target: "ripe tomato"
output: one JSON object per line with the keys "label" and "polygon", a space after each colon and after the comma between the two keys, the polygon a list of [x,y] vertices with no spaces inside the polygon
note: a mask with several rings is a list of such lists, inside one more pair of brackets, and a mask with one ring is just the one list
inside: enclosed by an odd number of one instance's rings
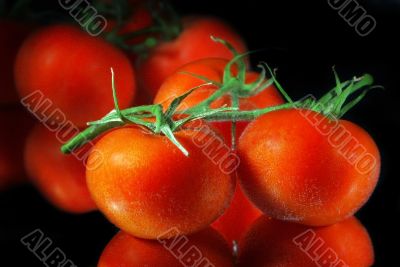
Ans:
{"label": "ripe tomato", "polygon": [[[186,72],[197,74],[217,82],[221,82],[225,66],[229,61],[225,59],[210,58],[208,59],[202,59],[188,64],[180,68],[173,74],[168,77],[162,85],[155,98],[154,103],[162,103],[164,107],[168,106],[171,102],[173,98],[183,94],[189,90],[204,83],[204,81],[190,75],[181,73]],[[237,188],[233,200],[228,210],[217,221],[212,224],[214,228],[221,232],[230,243],[234,240],[238,241],[239,238],[251,224],[261,213],[260,211],[251,204],[243,194],[239,185]],[[277,105],[284,103],[282,98],[274,86],[272,85],[260,93],[252,97],[240,99],[240,108],[244,110],[267,107]],[[196,90],[185,99],[179,108],[182,110],[193,106],[212,95],[218,88],[213,85],[207,85]],[[215,122],[211,124],[221,133],[229,145],[231,142],[231,122]],[[232,105],[229,96],[224,96],[212,103],[211,108],[218,108],[224,105]],[[247,82],[251,83],[257,79],[259,74],[254,72],[247,72]],[[237,137],[241,134],[247,125],[247,122],[237,122]],[[234,67],[233,73],[237,72]]]}
{"label": "ripe tomato", "polygon": [[365,267],[372,266],[374,259],[374,253],[372,244],[367,231],[355,217],[351,217],[339,223],[330,226],[322,227],[308,227],[303,225],[271,219],[263,216],[254,223],[239,244],[238,267],[253,267],[257,266],[270,267],[280,266],[291,267],[338,266]]}
{"label": "ripe tomato", "polygon": [[24,181],[26,176],[24,167],[23,156],[24,145],[26,137],[33,123],[33,120],[22,107],[9,107],[11,108],[3,109],[0,112],[1,122],[4,128],[0,133],[0,190],[7,188],[7,187]]}
{"label": "ripe tomato", "polygon": [[85,167],[84,163],[80,161],[72,155],[67,156],[61,153],[60,148],[61,143],[57,139],[56,134],[51,132],[43,126],[37,125],[33,130],[27,140],[25,151],[25,163],[29,177],[43,195],[55,206],[65,211],[73,213],[82,213],[91,211],[97,208],[91,197],[87,188],[85,177]]}
{"label": "ripe tomato", "polygon": [[[98,119],[113,109],[113,101],[111,87],[111,77],[110,68],[113,68],[116,76],[115,81],[121,108],[126,108],[131,104],[135,91],[135,77],[133,69],[127,57],[121,52],[101,39],[90,36],[86,33],[71,26],[57,25],[44,28],[29,37],[22,46],[18,54],[15,67],[15,80],[21,97],[25,97],[37,90],[41,91],[45,97],[52,101],[53,108],[58,108],[77,126],[84,126],[89,121]],[[50,108],[43,113],[48,117],[54,109]]]}
{"label": "ripe tomato", "polygon": [[[103,162],[99,167],[87,170],[87,184],[95,202],[108,219],[121,229],[137,237],[153,239],[170,228],[177,227],[184,234],[189,234],[200,230],[204,228],[221,215],[230,202],[234,188],[234,179],[229,175],[224,173],[206,156],[198,145],[204,138],[204,133],[200,131],[184,130],[175,133],[176,138],[190,153],[187,158],[177,147],[164,136],[156,135],[138,127],[125,127],[110,132],[100,139],[95,146],[96,151],[102,155]],[[212,144],[210,149],[215,149],[216,144]],[[90,155],[88,164],[91,163],[92,155]]]}
{"label": "ripe tomato", "polygon": [[211,40],[210,37],[212,35],[223,39],[229,42],[236,48],[239,53],[246,52],[246,46],[239,36],[227,25],[221,21],[214,18],[187,17],[183,19],[183,31],[176,39],[162,43],[152,50],[148,56],[143,60],[139,64],[138,72],[140,77],[139,84],[152,98],[156,95],[157,91],[165,79],[177,69],[183,65],[196,60],[204,58],[216,57],[229,59],[232,58],[231,52],[224,46]]}
{"label": "ripe tomato", "polygon": [[189,236],[178,236],[169,240],[146,240],[137,238],[121,231],[111,240],[104,250],[98,263],[98,267],[133,266],[144,266],[153,267],[166,266],[170,267],[193,266],[202,266],[233,267],[233,261],[229,247],[223,238],[214,230],[210,228],[206,229]]}
{"label": "ripe tomato", "polygon": [[333,224],[354,214],[367,200],[375,188],[378,179],[380,168],[380,157],[378,149],[372,138],[361,128],[351,122],[342,120],[336,121],[330,120],[319,113],[313,111],[298,109],[289,109],[272,112],[260,117],[254,121],[246,128],[239,141],[238,151],[241,161],[238,171],[241,183],[247,195],[253,203],[265,213],[275,218],[316,226]]}
{"label": "ripe tomato", "polygon": [[1,46],[0,53],[0,75],[1,87],[0,104],[4,104],[17,103],[19,99],[15,85],[14,81],[13,68],[15,60],[18,50],[26,36],[32,31],[33,27],[31,24],[23,23],[15,21],[0,19],[0,42]]}

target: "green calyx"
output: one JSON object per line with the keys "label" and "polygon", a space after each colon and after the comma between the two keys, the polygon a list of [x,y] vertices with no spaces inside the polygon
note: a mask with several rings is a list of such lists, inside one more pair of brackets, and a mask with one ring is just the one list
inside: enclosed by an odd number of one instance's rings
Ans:
{"label": "green calyx", "polygon": [[[383,87],[379,86],[372,86],[374,81],[372,76],[369,74],[365,74],[360,77],[354,77],[350,80],[343,82],[341,82],[334,68],[333,68],[336,84],[334,88],[329,91],[318,100],[314,97],[309,95],[300,100],[296,106],[309,109],[320,113],[328,117],[338,119],[344,116],[345,114],[362,100],[370,90]],[[354,96],[353,95],[358,93],[358,95]]]}
{"label": "green calyx", "polygon": [[[194,120],[203,119],[209,121],[232,121],[232,147],[235,148],[236,138],[236,121],[251,121],[264,114],[282,109],[299,108],[309,109],[321,113],[328,117],[340,118],[348,111],[363,99],[368,91],[379,86],[371,87],[373,80],[372,76],[368,74],[341,83],[337,74],[334,70],[336,86],[318,100],[310,95],[297,101],[293,101],[278,82],[272,70],[265,63],[260,65],[262,70],[257,80],[246,85],[246,74],[247,70],[244,58],[248,53],[239,55],[231,45],[223,40],[213,37],[214,41],[221,43],[231,50],[234,56],[225,68],[222,83],[213,81],[193,73],[186,73],[204,81],[204,83],[175,98],[164,111],[162,105],[158,104],[139,106],[120,110],[115,85],[113,68],[111,69],[114,109],[100,120],[89,122],[89,127],[68,141],[60,150],[64,153],[69,153],[81,147],[90,141],[110,130],[128,125],[137,125],[143,127],[156,134],[165,136],[187,156],[188,152],[175,137],[174,133],[185,128],[186,124]],[[253,96],[267,89],[271,84],[275,85],[288,102],[284,104],[265,108],[244,111],[239,109],[239,99]],[[213,94],[198,104],[185,110],[177,109],[182,102],[197,89],[207,85],[213,85],[217,87]],[[225,95],[231,96],[231,107],[211,108],[213,102]],[[235,64],[237,68],[237,75],[233,74],[232,69]],[[267,71],[271,76],[270,80],[266,78]],[[349,100],[356,92],[358,95]]]}

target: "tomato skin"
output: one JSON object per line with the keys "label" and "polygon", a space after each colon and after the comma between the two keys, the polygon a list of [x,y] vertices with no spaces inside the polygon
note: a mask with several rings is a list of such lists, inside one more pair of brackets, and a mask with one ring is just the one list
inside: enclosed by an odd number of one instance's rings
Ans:
{"label": "tomato skin", "polygon": [[[158,240],[147,240],[136,238],[126,233],[121,231],[108,243],[101,256],[98,263],[98,267],[133,266],[139,266],[156,267],[160,266],[177,267],[184,266],[182,262],[177,258],[165,247]],[[210,228],[208,228],[187,237],[188,242],[180,253],[184,254],[192,245],[200,251],[202,257],[206,259],[216,267],[233,267],[233,261],[228,244],[225,241],[216,231]],[[176,254],[177,247],[173,250]],[[174,240],[179,240],[178,237]]]}
{"label": "tomato skin", "polygon": [[[121,229],[137,237],[149,239],[155,239],[159,235],[172,227],[176,227],[184,234],[189,234],[204,228],[221,215],[229,203],[233,194],[235,181],[231,176],[222,172],[217,165],[210,160],[194,142],[193,138],[200,141],[204,133],[187,130],[176,132],[175,136],[189,152],[188,158],[173,144],[165,136],[155,135],[137,127],[127,127],[111,131],[99,140],[95,147],[96,151],[102,155],[103,163],[96,168],[87,170],[86,174],[88,187],[96,204],[109,220]],[[88,162],[92,161],[92,154]]]}
{"label": "tomato skin", "polygon": [[23,41],[33,29],[35,27],[33,25],[5,19],[0,19],[0,42],[1,46],[0,53],[0,77],[1,85],[0,104],[18,103],[19,99],[17,91],[15,87],[13,72],[13,68],[17,53]]}
{"label": "tomato skin", "polygon": [[56,135],[43,126],[37,125],[33,130],[28,138],[25,149],[25,164],[29,177],[36,187],[51,204],[64,211],[72,213],[85,213],[96,209],[96,205],[91,198],[86,184],[85,175],[85,168],[84,163],[80,161],[72,155],[63,155],[60,150],[61,143],[57,140]]}
{"label": "tomato skin", "polygon": [[23,157],[24,145],[27,135],[33,124],[33,120],[26,111],[26,110],[21,107],[9,107],[11,108],[4,109],[0,111],[1,122],[4,128],[0,133],[0,190],[6,189],[10,186],[18,184],[26,180],[26,176]]}
{"label": "tomato skin", "polygon": [[[239,140],[238,153],[242,161],[238,169],[241,184],[250,200],[265,213],[274,218],[288,220],[313,226],[328,225],[342,220],[354,214],[367,200],[372,193],[377,183],[380,169],[380,157],[378,148],[369,134],[353,123],[342,120],[338,121],[338,125],[344,129],[372,155],[376,161],[366,173],[359,172],[355,165],[350,164],[340,148],[335,148],[330,141],[329,137],[321,133],[307,118],[326,123],[327,119],[319,113],[305,110],[288,109],[272,112],[260,117],[251,123],[246,129]],[[350,159],[356,159],[361,154],[352,154]],[[303,114],[310,113],[306,119]]]}
{"label": "tomato skin", "polygon": [[143,61],[139,62],[139,68],[138,70],[140,77],[139,85],[153,98],[156,94],[163,81],[177,69],[187,63],[204,58],[210,58],[215,57],[228,59],[232,59],[232,54],[224,45],[215,42],[210,39],[211,35],[221,38],[229,42],[236,48],[239,53],[246,52],[246,46],[239,36],[227,25],[218,19],[208,17],[187,17],[183,19],[183,30],[180,35],[174,40],[162,43],[153,49],[148,56]]}
{"label": "tomato skin", "polygon": [[135,75],[132,67],[127,57],[113,46],[98,38],[92,37],[75,27],[64,25],[57,25],[44,28],[30,36],[23,44],[18,54],[15,66],[15,80],[21,97],[24,97],[39,89],[44,96],[52,101],[54,108],[47,109],[44,115],[49,116],[57,107],[78,127],[85,126],[86,122],[98,119],[113,109],[113,102],[111,86],[111,76],[110,67],[114,69],[116,87],[121,108],[127,108],[131,103],[135,93]]}
{"label": "tomato skin", "polygon": [[[368,233],[362,225],[355,217],[351,217],[339,223],[330,226],[320,227],[310,227],[298,224],[276,220],[263,216],[256,220],[239,244],[238,267],[271,267],[275,266],[298,267],[331,266],[334,265],[322,265],[317,258],[330,248],[337,257],[346,264],[336,266],[367,267],[372,266],[374,261],[374,253],[373,246]],[[296,238],[309,230],[313,231],[304,235],[304,237],[311,237],[308,239]],[[311,242],[316,242],[319,237],[323,244],[318,242],[312,247]],[[306,249],[306,245],[311,245],[311,248]],[[315,237],[311,234],[315,232]]]}

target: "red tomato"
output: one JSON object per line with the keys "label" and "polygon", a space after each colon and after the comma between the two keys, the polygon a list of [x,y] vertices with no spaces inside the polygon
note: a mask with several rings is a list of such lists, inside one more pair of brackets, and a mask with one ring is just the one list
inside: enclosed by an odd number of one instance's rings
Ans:
{"label": "red tomato", "polygon": [[223,238],[214,229],[208,228],[199,232],[189,236],[178,236],[169,240],[147,240],[136,238],[124,232],[119,232],[109,243],[104,250],[99,260],[98,267],[135,266],[157,267],[162,266],[174,267],[189,266],[200,266],[233,267],[233,261],[229,247]]}
{"label": "red tomato", "polygon": [[13,103],[19,102],[19,98],[15,87],[13,71],[14,62],[18,51],[23,41],[33,28],[34,27],[30,24],[7,20],[0,19],[0,42],[1,46],[0,53],[0,77],[1,85],[0,104]]}
{"label": "red tomato", "polygon": [[307,110],[288,109],[269,113],[255,120],[246,128],[239,141],[238,151],[241,161],[238,171],[241,183],[247,195],[254,204],[264,212],[274,218],[292,221],[309,225],[328,225],[342,220],[354,214],[367,200],[375,188],[378,179],[380,168],[380,157],[378,149],[372,138],[363,129],[348,121],[340,120],[336,122],[329,120],[321,114]]}
{"label": "red tomato", "polygon": [[239,36],[227,25],[218,19],[212,18],[188,17],[183,19],[183,30],[179,37],[171,41],[162,43],[152,50],[148,56],[143,61],[139,63],[139,68],[138,70],[140,79],[139,84],[152,98],[156,95],[157,91],[165,79],[177,69],[183,65],[196,60],[204,58],[216,57],[229,59],[232,58],[232,54],[225,46],[215,42],[210,39],[211,35],[221,38],[229,42],[236,48],[239,53],[246,52],[246,46]]}
{"label": "red tomato", "polygon": [[82,213],[91,211],[96,209],[96,205],[91,198],[86,184],[85,175],[85,167],[84,163],[76,158],[72,155],[63,155],[60,150],[61,142],[57,139],[56,134],[51,132],[42,126],[37,125],[31,133],[27,141],[25,152],[25,163],[29,177],[39,190],[54,206],[65,211],[73,213]]}
{"label": "red tomato", "polygon": [[20,107],[18,107],[0,110],[1,123],[4,128],[0,133],[0,189],[4,189],[11,185],[17,184],[25,180],[25,172],[23,158],[23,148],[27,134],[33,123],[33,121],[24,109]]}
{"label": "red tomato", "polygon": [[330,226],[322,227],[309,227],[293,223],[275,220],[262,216],[251,226],[251,228],[239,244],[239,248],[238,267],[273,267],[277,266],[294,267],[337,266],[365,267],[372,266],[374,261],[374,255],[373,246],[367,231],[355,217],[351,217],[339,223]]}
{"label": "red tomato", "polygon": [[44,113],[45,117],[51,115],[55,108],[59,108],[76,126],[85,126],[86,122],[98,119],[114,108],[111,87],[111,78],[110,67],[114,69],[116,87],[121,108],[127,108],[131,103],[135,93],[135,77],[133,69],[127,57],[121,52],[101,39],[90,36],[86,33],[71,26],[57,25],[44,28],[32,35],[25,41],[18,54],[15,69],[15,80],[21,97],[25,97],[37,90],[41,91],[44,97],[52,101],[54,108],[49,108]]}
{"label": "red tomato", "polygon": [[[168,77],[162,85],[155,98],[154,103],[162,103],[164,107],[168,106],[171,102],[173,98],[183,94],[189,90],[204,83],[203,81],[190,75],[181,73],[183,71],[200,75],[214,81],[218,82],[222,82],[223,73],[228,60],[224,59],[211,58],[209,59],[203,59],[187,64]],[[253,206],[242,193],[241,188],[238,186],[232,202],[227,211],[215,222],[212,225],[224,235],[229,242],[237,241],[252,223],[261,213],[258,209]],[[284,103],[282,98],[274,86],[272,85],[260,93],[252,97],[240,99],[239,105],[242,110],[260,108],[277,105]],[[217,90],[217,86],[207,85],[196,90],[184,100],[179,109],[185,109],[194,106],[210,96]],[[211,124],[219,130],[229,145],[231,142],[231,122],[215,122]],[[211,104],[212,108],[218,108],[224,105],[231,105],[230,97],[225,96]],[[237,122],[237,137],[241,134],[248,123],[246,122]],[[252,82],[256,80],[259,74],[254,72],[247,72],[247,82]],[[237,70],[233,68],[233,74]]]}
{"label": "red tomato", "polygon": [[[222,172],[202,151],[197,144],[204,139],[204,133],[190,130],[182,130],[175,133],[177,140],[191,153],[187,157],[163,135],[156,135],[138,127],[126,127],[109,132],[96,143],[95,150],[102,155],[103,162],[99,167],[87,170],[86,174],[88,186],[95,202],[108,219],[121,229],[137,237],[153,239],[170,228],[175,227],[179,228],[182,234],[189,234],[203,229],[222,214],[232,198],[234,187],[234,179],[229,175]],[[212,144],[210,148],[214,150],[216,145]],[[88,159],[91,164],[92,155]]]}

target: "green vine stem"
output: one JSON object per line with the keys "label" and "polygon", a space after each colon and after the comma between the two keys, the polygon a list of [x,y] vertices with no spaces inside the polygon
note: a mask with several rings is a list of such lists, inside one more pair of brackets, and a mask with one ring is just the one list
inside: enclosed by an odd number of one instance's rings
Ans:
{"label": "green vine stem", "polygon": [[[298,101],[261,109],[246,111],[235,110],[231,108],[225,108],[210,110],[205,113],[199,113],[195,116],[192,114],[186,119],[175,121],[170,117],[168,119],[175,123],[174,127],[168,126],[167,128],[161,119],[156,119],[156,123],[147,122],[144,118],[148,118],[147,114],[154,114],[155,117],[162,117],[162,109],[161,105],[152,105],[135,107],[122,110],[120,116],[115,110],[107,115],[102,120],[93,123],[89,123],[90,126],[66,143],[61,149],[63,153],[70,153],[109,130],[131,124],[141,125],[151,130],[155,133],[161,133],[155,129],[170,129],[171,133],[183,127],[183,125],[191,120],[202,118],[211,121],[251,121],[262,115],[275,111],[283,109],[303,107],[311,109],[318,112],[324,112],[322,103],[318,102],[307,103],[308,98],[306,101]],[[365,75],[350,84],[347,88],[346,94],[350,91],[356,91],[365,86],[371,85],[373,81],[372,76]],[[334,102],[342,99],[342,94],[340,94],[330,100]],[[362,99],[357,96],[356,102],[353,101],[347,104],[353,106]],[[178,145],[183,152],[187,155],[187,151],[183,149]],[[366,91],[359,96],[364,96]],[[322,102],[325,102],[324,97],[322,97]],[[126,119],[121,119],[121,115]],[[327,94],[332,95],[331,91]],[[346,105],[344,111],[347,111]]]}
{"label": "green vine stem", "polygon": [[[372,76],[368,74],[341,83],[335,70],[334,71],[336,86],[319,99],[308,97],[295,101],[289,97],[278,82],[274,74],[269,67],[264,64],[258,80],[249,84],[245,84],[246,68],[242,67],[244,55],[239,55],[233,50],[235,56],[227,65],[224,71],[223,82],[219,83],[194,74],[187,73],[205,81],[205,83],[189,90],[184,94],[174,99],[166,110],[159,104],[141,106],[120,110],[115,86],[114,73],[111,68],[111,81],[114,104],[114,109],[100,120],[88,123],[89,127],[64,144],[60,150],[64,153],[70,153],[111,129],[117,128],[132,124],[144,127],[155,134],[164,135],[187,156],[188,152],[174,136],[174,132],[181,130],[190,121],[201,119],[209,121],[228,121],[233,122],[232,131],[233,142],[235,146],[235,121],[251,121],[262,115],[275,111],[284,109],[297,108],[309,109],[323,114],[329,117],[339,118],[363,99],[368,91],[379,86],[370,86],[374,83]],[[289,102],[276,106],[245,111],[238,109],[239,99],[251,96],[264,90],[268,90],[268,86],[273,82]],[[199,88],[209,84],[217,85],[218,89],[208,98],[196,105],[186,110],[178,110],[178,107],[186,97]],[[211,103],[225,95],[231,96],[232,102],[232,107],[210,108]],[[231,69],[233,64],[238,64],[238,74],[233,76]],[[229,48],[229,44],[214,37],[216,42],[221,42]],[[362,93],[349,101],[349,97],[358,92]],[[270,73],[271,79],[266,78],[267,69]]]}

